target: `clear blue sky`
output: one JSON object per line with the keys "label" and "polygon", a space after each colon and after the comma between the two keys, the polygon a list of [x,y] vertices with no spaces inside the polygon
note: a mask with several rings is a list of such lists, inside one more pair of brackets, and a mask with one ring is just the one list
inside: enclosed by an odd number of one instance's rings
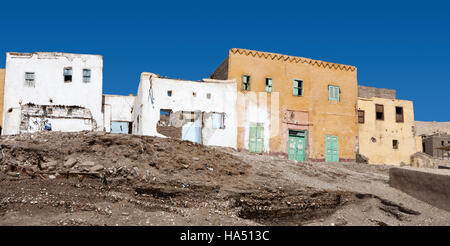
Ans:
{"label": "clear blue sky", "polygon": [[379,87],[396,89],[398,98],[414,100],[416,120],[433,121],[450,121],[450,4],[434,1],[423,1],[419,3],[408,1],[335,1],[236,1],[232,0],[218,1],[124,1],[77,1],[4,1],[0,6],[0,67],[5,67],[5,51],[32,52],[38,51],[101,54],[104,58],[104,94],[121,94],[136,93],[141,71],[152,72],[170,77],[197,80],[208,77],[226,56],[229,48],[245,48],[304,57],[357,66],[359,84]]}

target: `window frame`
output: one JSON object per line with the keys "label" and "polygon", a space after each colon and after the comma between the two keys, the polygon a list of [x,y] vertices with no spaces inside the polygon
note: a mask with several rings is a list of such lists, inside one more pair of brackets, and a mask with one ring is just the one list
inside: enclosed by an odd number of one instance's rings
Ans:
{"label": "window frame", "polygon": [[[91,81],[91,76],[92,70],[90,69],[83,69],[82,72],[83,83],[90,83]],[[86,73],[84,72],[87,72],[88,70],[89,74],[88,76],[84,74]],[[86,78],[88,78],[88,81],[86,81]]]}
{"label": "window frame", "polygon": [[[304,92],[304,81],[300,79],[294,79],[293,82],[293,90],[292,94],[293,96],[297,96],[302,97]],[[297,81],[298,82],[300,83],[296,85],[295,85]],[[299,92],[300,90],[300,94]],[[296,93],[297,91],[297,95]]]}
{"label": "window frame", "polygon": [[[71,67],[64,67],[63,72],[63,77],[64,83],[72,83],[73,81],[73,68]],[[66,80],[66,76],[70,76],[70,81],[68,80]],[[69,73],[71,74],[66,74],[66,70],[71,72]]]}
{"label": "window frame", "polygon": [[[358,110],[357,114],[358,118],[358,124],[364,124],[365,122],[365,111],[363,110]],[[359,114],[362,113],[362,115]],[[361,120],[362,118],[362,122]]]}
{"label": "window frame", "polygon": [[[212,129],[224,129],[225,127],[224,121],[225,119],[225,114],[220,112],[212,112],[211,118],[212,122]],[[215,127],[214,120],[213,114],[214,115],[220,115],[221,119],[220,122],[220,126],[219,128]]]}
{"label": "window frame", "polygon": [[397,139],[393,139],[392,142],[393,149],[399,149],[399,141]]}
{"label": "window frame", "polygon": [[[251,89],[251,77],[250,75],[246,75],[244,74],[241,79],[242,79],[241,84],[241,90],[246,91],[250,91]],[[246,78],[246,82],[244,82],[244,78]]]}
{"label": "window frame", "polygon": [[[269,77],[265,78],[265,92],[270,93],[274,92],[273,91],[273,79]],[[270,82],[269,84],[267,83]]]}
{"label": "window frame", "polygon": [[[378,120],[384,121],[384,105],[382,104],[375,104],[375,119]],[[377,113],[379,113],[378,110],[378,106],[381,106],[382,110],[382,116],[380,120],[377,116]]]}
{"label": "window frame", "polygon": [[[340,102],[340,87],[338,86],[332,85],[328,85],[328,100],[331,101],[335,101]],[[337,89],[337,94],[336,92]]]}
{"label": "window frame", "polygon": [[[25,72],[24,75],[25,76],[24,83],[25,87],[33,87],[34,89],[35,85],[35,72]],[[28,78],[27,74],[28,75],[32,75],[32,79]]]}
{"label": "window frame", "polygon": [[[395,112],[396,122],[399,123],[404,123],[404,111],[402,106],[395,106]],[[400,110],[401,108],[401,119],[400,121],[398,117],[400,114],[397,113],[397,111],[398,107]]]}

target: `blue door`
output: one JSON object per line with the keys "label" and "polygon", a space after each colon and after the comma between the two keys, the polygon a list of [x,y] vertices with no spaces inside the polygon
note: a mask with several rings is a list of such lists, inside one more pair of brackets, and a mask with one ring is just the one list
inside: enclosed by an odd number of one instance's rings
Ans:
{"label": "blue door", "polygon": [[122,122],[112,121],[111,124],[111,133],[121,133],[128,134],[129,132],[129,123],[127,122]]}

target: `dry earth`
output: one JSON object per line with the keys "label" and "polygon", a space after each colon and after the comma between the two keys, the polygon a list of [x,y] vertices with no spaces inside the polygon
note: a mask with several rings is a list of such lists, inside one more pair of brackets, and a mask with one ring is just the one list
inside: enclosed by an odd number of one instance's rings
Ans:
{"label": "dry earth", "polygon": [[450,213],[413,198],[402,192],[388,186],[388,166],[347,163],[299,163],[276,157],[239,152],[231,149],[205,146],[180,140],[138,136],[88,132],[71,133],[43,132],[13,136],[1,136],[0,141],[1,150],[0,173],[0,225],[450,225]]}

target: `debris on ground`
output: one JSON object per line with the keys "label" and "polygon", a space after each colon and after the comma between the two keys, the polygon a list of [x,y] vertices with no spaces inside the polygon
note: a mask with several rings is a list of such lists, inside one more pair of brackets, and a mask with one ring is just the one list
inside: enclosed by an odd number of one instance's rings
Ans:
{"label": "debris on ground", "polygon": [[66,133],[47,131],[37,133],[0,137],[0,145],[3,153],[0,157],[0,225],[332,225],[336,226],[357,225],[450,225],[450,213],[431,206],[390,187],[388,183],[388,171],[390,166],[350,163],[301,163],[272,156],[250,154],[227,148],[211,147],[176,139],[97,132]]}

